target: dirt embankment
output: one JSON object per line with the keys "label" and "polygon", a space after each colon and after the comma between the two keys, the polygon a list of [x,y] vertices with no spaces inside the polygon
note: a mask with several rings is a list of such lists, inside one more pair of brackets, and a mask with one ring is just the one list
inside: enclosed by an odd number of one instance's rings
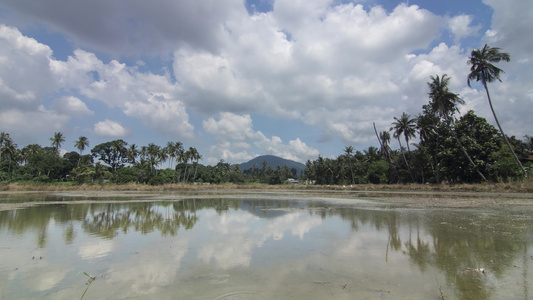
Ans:
{"label": "dirt embankment", "polygon": [[[328,186],[285,185],[274,186],[268,185],[196,185],[174,184],[159,186],[152,186],[135,184],[121,185],[90,185],[72,186],[50,185],[31,185],[25,186],[16,184],[0,186],[0,210],[8,210],[35,205],[60,203],[115,202],[148,201],[176,201],[193,198],[254,198],[285,199],[289,198],[312,199],[362,199],[411,207],[482,207],[533,206],[533,184],[526,182],[506,184],[448,185],[422,185],[418,184],[404,185],[374,185]],[[59,195],[64,197],[61,202],[53,201],[24,201],[31,198],[38,197]]]}

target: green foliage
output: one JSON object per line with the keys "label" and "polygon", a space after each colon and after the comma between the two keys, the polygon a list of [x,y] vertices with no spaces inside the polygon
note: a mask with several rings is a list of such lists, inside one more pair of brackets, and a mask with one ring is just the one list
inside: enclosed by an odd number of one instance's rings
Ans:
{"label": "green foliage", "polygon": [[158,175],[153,177],[148,181],[148,184],[153,185],[151,186],[158,185],[162,185],[166,183],[167,183],[165,178],[161,176]]}
{"label": "green foliage", "polygon": [[123,167],[126,162],[127,164],[127,143],[120,139],[96,145],[91,151],[93,157],[107,164],[110,168],[112,172],[115,172],[118,168]]}
{"label": "green foliage", "polygon": [[368,180],[370,183],[377,184],[383,184],[388,182],[387,176],[389,169],[389,165],[386,161],[382,160],[377,161],[373,162],[369,165],[368,172]]}
{"label": "green foliage", "polygon": [[116,171],[113,175],[111,179],[111,182],[119,184],[123,184],[135,182],[138,182],[139,178],[139,174],[140,170],[136,167],[131,167],[127,168],[121,168]]}

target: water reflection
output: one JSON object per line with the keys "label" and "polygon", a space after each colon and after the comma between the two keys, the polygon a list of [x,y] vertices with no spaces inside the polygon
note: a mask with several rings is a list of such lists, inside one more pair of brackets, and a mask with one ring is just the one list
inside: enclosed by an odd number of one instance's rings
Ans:
{"label": "water reflection", "polygon": [[89,293],[95,298],[106,299],[133,297],[146,298],[237,298],[331,298],[350,299],[357,297],[396,299],[436,299],[441,296],[437,281],[448,298],[466,299],[528,299],[529,270],[533,263],[531,248],[533,228],[530,210],[445,210],[386,209],[344,201],[322,201],[250,199],[192,199],[181,201],[130,203],[88,203],[39,206],[0,212],[0,237],[4,245],[0,249],[0,298],[72,299],[81,295],[84,279],[79,272],[98,276]]}

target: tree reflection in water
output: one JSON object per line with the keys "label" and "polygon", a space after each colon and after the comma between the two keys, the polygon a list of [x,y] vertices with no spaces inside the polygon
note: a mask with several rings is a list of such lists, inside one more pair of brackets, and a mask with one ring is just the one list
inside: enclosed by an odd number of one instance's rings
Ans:
{"label": "tree reflection in water", "polygon": [[[387,263],[390,251],[403,254],[424,274],[430,267],[442,270],[449,286],[455,285],[460,299],[489,299],[493,293],[489,280],[491,276],[500,279],[520,260],[523,264],[523,295],[527,298],[528,273],[527,267],[532,259],[528,254],[532,242],[533,224],[528,211],[511,210],[505,211],[476,211],[444,209],[420,210],[405,210],[370,207],[357,207],[352,204],[333,204],[327,201],[315,201],[252,199],[191,199],[187,200],[160,202],[108,203],[86,203],[62,205],[47,205],[16,210],[0,212],[0,228],[18,236],[30,231],[36,234],[36,246],[43,249],[47,243],[48,226],[54,223],[62,223],[64,244],[72,244],[77,236],[74,223],[79,222],[82,230],[91,235],[107,239],[133,231],[145,234],[158,231],[164,236],[177,236],[180,229],[191,230],[199,221],[197,211],[211,209],[221,216],[232,210],[243,210],[262,218],[276,218],[290,211],[305,209],[311,215],[317,215],[323,219],[338,217],[348,224],[354,233],[363,228],[373,227],[376,231],[388,233],[387,243],[383,245],[383,258]],[[488,274],[482,274],[468,269],[485,268]]]}

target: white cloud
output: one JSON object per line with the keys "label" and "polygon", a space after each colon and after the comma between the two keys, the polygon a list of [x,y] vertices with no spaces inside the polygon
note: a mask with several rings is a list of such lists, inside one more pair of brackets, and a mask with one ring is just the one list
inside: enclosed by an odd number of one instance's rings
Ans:
{"label": "white cloud", "polygon": [[145,101],[132,102],[128,101],[123,104],[124,108],[124,113],[129,116],[140,118],[146,124],[153,128],[158,132],[170,137],[178,136],[181,138],[189,138],[193,137],[193,132],[194,128],[189,122],[185,106],[181,101],[173,100],[170,96],[163,94],[156,95],[154,94]]}
{"label": "white cloud", "polygon": [[[485,34],[484,41],[493,47],[502,47],[501,51],[509,53],[511,57],[511,62],[501,62],[496,65],[506,72],[502,75],[502,83],[496,82],[489,84],[492,100],[499,120],[506,134],[522,138],[525,134],[532,135],[528,122],[533,114],[533,88],[530,84],[533,80],[533,75],[531,71],[533,67],[533,54],[531,50],[533,46],[533,40],[530,36],[533,29],[533,24],[530,20],[533,9],[533,2],[529,1],[512,0],[504,3],[492,0],[482,0],[494,9],[491,27]],[[474,109],[491,123],[495,124],[487,102],[485,94]],[[475,86],[483,92],[482,86]],[[484,44],[480,44],[480,49]]]}
{"label": "white cloud", "polygon": [[94,125],[94,132],[97,134],[101,136],[110,137],[124,137],[128,135],[129,135],[130,131],[126,128],[125,128],[119,123],[118,122],[106,119],[107,120],[99,122],[95,124]]}
{"label": "white cloud", "polygon": [[253,139],[258,135],[253,130],[252,120],[250,115],[238,115],[227,112],[221,112],[219,122],[212,118],[203,121],[203,127],[206,132],[212,135],[215,140],[220,141],[224,141],[228,140],[239,141]]}
{"label": "white cloud", "polygon": [[[447,25],[444,19],[416,6],[400,5],[390,13],[378,6],[366,11],[361,5],[347,4],[334,6],[328,1],[308,1],[298,10],[293,9],[297,1],[275,1],[274,11],[245,18],[237,18],[226,23],[221,51],[214,53],[198,52],[188,48],[176,52],[174,67],[176,77],[190,93],[186,103],[209,115],[220,111],[265,114],[282,118],[299,119],[309,124],[318,126],[329,139],[339,135],[346,142],[364,143],[373,139],[371,122],[385,117],[381,115],[385,110],[390,120],[407,107],[419,110],[425,93],[425,84],[429,78],[420,78],[416,83],[422,82],[422,88],[410,90],[411,85],[405,87],[406,73],[416,62],[405,61],[405,56],[415,50],[427,47],[434,39],[439,30]],[[395,105],[396,111],[389,108],[391,102],[400,102],[403,93],[410,95],[408,102]],[[213,125],[215,121],[211,118],[208,125]],[[358,120],[354,115],[365,117]]]}
{"label": "white cloud", "polygon": [[57,112],[67,115],[90,115],[94,114],[94,111],[90,110],[83,101],[78,98],[71,96],[63,97],[55,100],[52,104],[52,109]]}
{"label": "white cloud", "polygon": [[99,100],[111,107],[118,107],[128,116],[140,119],[147,125],[164,135],[172,137],[189,138],[193,136],[193,127],[189,122],[189,117],[183,102],[179,100],[180,86],[172,83],[167,75],[157,75],[150,73],[140,73],[136,67],[130,67],[115,60],[105,64],[93,54],[82,50],[76,50],[73,55],[65,62],[55,61],[53,66],[64,87],[78,90],[88,98]]}
{"label": "white cloud", "polygon": [[[0,110],[0,127],[2,131],[8,132],[17,144],[21,147],[31,143],[37,143],[36,138],[38,136],[44,137],[51,136],[55,132],[63,130],[66,126],[70,118],[66,115],[58,114],[48,110],[47,110],[42,106],[35,111],[24,111],[16,109],[5,109]],[[41,144],[42,146],[46,146],[48,142],[47,138],[45,138],[46,144]]]}
{"label": "white cloud", "polygon": [[4,109],[13,108],[36,111],[40,105],[40,98],[44,94],[53,90],[57,85],[49,69],[49,63],[52,53],[51,49],[47,46],[37,42],[36,40],[22,35],[17,29],[0,24],[0,104]]}
{"label": "white cloud", "polygon": [[220,119],[217,121],[211,117],[203,122],[203,127],[205,131],[211,135],[216,144],[210,147],[211,157],[207,162],[216,163],[220,158],[226,161],[240,163],[251,159],[257,156],[252,148],[251,142],[256,146],[260,154],[270,154],[293,160],[302,162],[318,156],[318,150],[308,146],[298,138],[290,141],[285,145],[280,137],[275,136],[268,138],[260,131],[254,131],[252,120],[250,115],[238,115],[228,112],[220,113]]}
{"label": "white cloud", "polygon": [[289,141],[288,144],[284,144],[280,137],[274,136],[270,139],[266,137],[260,132],[260,138],[254,144],[262,150],[262,154],[269,154],[279,156],[288,159],[300,162],[304,162],[309,159],[316,159],[319,153],[318,150],[308,146],[298,138]]}
{"label": "white cloud", "polygon": [[459,15],[449,19],[449,26],[452,32],[455,36],[454,41],[455,44],[458,44],[463,38],[477,34],[477,33],[481,27],[480,25],[470,26],[473,19],[473,17],[469,15]]}
{"label": "white cloud", "polygon": [[[202,129],[214,139],[209,160],[216,163],[220,158],[230,161],[248,160],[258,153],[275,153],[303,157],[317,153],[302,137],[286,137],[284,132],[264,136],[270,117],[313,125],[313,134],[306,137],[322,141],[340,141],[358,147],[376,143],[372,123],[382,130],[389,128],[393,117],[405,112],[415,116],[428,101],[426,83],[431,75],[449,74],[452,90],[461,92],[470,108],[490,119],[482,95],[465,88],[469,68],[466,62],[470,50],[460,45],[466,38],[478,39],[477,15],[439,16],[421,7],[403,3],[388,11],[381,7],[326,0],[276,0],[273,11],[249,16],[241,0],[217,1],[170,2],[156,6],[141,0],[106,2],[88,2],[75,5],[66,0],[54,0],[52,5],[36,4],[29,0],[2,0],[2,8],[26,19],[17,21],[21,24],[42,25],[52,32],[65,34],[67,39],[80,47],[65,61],[54,60],[51,48],[23,35],[16,28],[0,26],[0,104],[7,119],[0,122],[15,128],[30,116],[35,126],[58,116],[51,124],[62,129],[74,122],[68,117],[76,112],[89,116],[90,109],[82,102],[63,99],[76,95],[91,105],[97,118],[100,104],[123,111],[125,117],[137,119],[165,137],[190,139],[202,137]],[[506,72],[504,82],[491,85],[505,127],[515,134],[527,133],[523,123],[531,114],[531,72],[533,39],[527,37],[533,29],[529,16],[533,4],[529,1],[513,0],[509,3],[493,0],[484,0],[494,11],[492,25],[486,32],[483,42],[502,47],[511,54],[513,61],[502,66]],[[163,71],[163,75],[139,71],[152,69],[151,62],[160,58],[174,69]],[[444,42],[451,31],[455,43]],[[47,97],[60,98],[49,106]]]}

